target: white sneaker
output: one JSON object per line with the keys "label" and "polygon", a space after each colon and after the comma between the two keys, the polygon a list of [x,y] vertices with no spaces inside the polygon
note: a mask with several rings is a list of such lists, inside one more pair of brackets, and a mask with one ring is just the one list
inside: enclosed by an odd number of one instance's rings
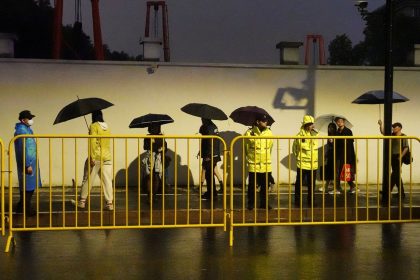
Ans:
{"label": "white sneaker", "polygon": [[325,190],[323,189],[325,188],[322,187],[318,188],[319,193],[320,192],[323,192]]}
{"label": "white sneaker", "polygon": [[[349,191],[349,193],[354,194],[356,193],[356,188],[354,187],[355,188],[351,188]],[[360,190],[361,189],[357,188],[357,192],[360,192]]]}
{"label": "white sneaker", "polygon": [[111,211],[114,210],[114,207],[112,202],[107,202],[105,206],[105,210]]}
{"label": "white sneaker", "polygon": [[339,190],[332,190],[327,193],[331,195],[337,194],[341,194],[341,191]]}
{"label": "white sneaker", "polygon": [[86,206],[86,200],[81,200],[77,201],[72,199],[71,202],[73,205],[78,207],[79,208],[84,209]]}

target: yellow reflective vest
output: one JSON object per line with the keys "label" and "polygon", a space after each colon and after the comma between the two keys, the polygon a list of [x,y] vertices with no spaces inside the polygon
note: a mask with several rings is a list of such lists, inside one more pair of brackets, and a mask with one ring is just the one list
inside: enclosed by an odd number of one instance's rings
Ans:
{"label": "yellow reflective vest", "polygon": [[268,128],[262,131],[256,126],[254,126],[246,131],[245,136],[249,136],[262,137],[260,138],[249,138],[245,139],[245,150],[247,163],[249,172],[255,172],[259,173],[270,172],[272,171],[271,160],[271,152],[273,144],[273,139],[265,139],[263,137],[272,136],[272,131]]}
{"label": "yellow reflective vest", "polygon": [[301,169],[310,170],[314,170],[318,169],[318,139],[310,139],[310,138],[319,134],[314,131],[307,131],[302,127],[297,135],[298,136],[308,137],[309,138],[295,139],[293,143],[293,154],[295,155],[297,163],[297,167]]}

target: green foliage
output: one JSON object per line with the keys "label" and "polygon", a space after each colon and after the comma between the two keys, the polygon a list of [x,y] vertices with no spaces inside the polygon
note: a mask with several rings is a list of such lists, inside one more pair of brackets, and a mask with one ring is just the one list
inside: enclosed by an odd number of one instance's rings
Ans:
{"label": "green foliage", "polygon": [[346,34],[341,34],[343,35],[337,35],[334,40],[332,40],[328,47],[330,55],[328,60],[329,64],[334,65],[352,65],[352,43],[350,39],[348,38]]}
{"label": "green foliage", "polygon": [[[380,8],[374,12],[365,14],[363,18],[366,23],[364,31],[365,39],[351,48],[351,40],[345,34],[337,36],[329,45],[329,63],[333,65],[362,65],[381,66],[385,65],[385,48],[386,44],[385,39],[385,8]],[[393,20],[393,30],[392,34],[393,50],[393,64],[396,66],[413,66],[413,61],[414,44],[420,44],[420,19],[415,17],[410,17],[400,13],[395,13]]]}

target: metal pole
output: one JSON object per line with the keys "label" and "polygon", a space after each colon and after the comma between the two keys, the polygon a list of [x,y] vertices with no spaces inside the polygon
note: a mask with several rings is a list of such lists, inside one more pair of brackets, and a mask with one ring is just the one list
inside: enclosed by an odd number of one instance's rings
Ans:
{"label": "metal pole", "polygon": [[[385,31],[385,40],[386,44],[385,53],[385,66],[384,89],[384,135],[388,136],[391,135],[392,115],[392,105],[393,83],[393,72],[392,49],[392,38],[393,16],[393,0],[386,0]],[[383,170],[382,201],[383,205],[388,205],[389,201],[390,194],[389,177],[390,169],[389,171],[390,153],[390,140],[384,140],[383,151]]]}

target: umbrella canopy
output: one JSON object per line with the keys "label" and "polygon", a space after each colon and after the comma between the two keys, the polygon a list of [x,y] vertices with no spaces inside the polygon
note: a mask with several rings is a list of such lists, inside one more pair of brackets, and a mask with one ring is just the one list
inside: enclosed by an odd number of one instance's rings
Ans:
{"label": "umbrella canopy", "polygon": [[195,103],[189,103],[180,109],[184,112],[191,115],[207,119],[218,120],[227,120],[228,118],[226,114],[220,109],[216,107],[207,104]]}
{"label": "umbrella canopy", "polygon": [[244,106],[246,107],[241,107],[236,109],[230,114],[230,118],[234,121],[238,123],[240,123],[244,125],[250,126],[254,125],[256,121],[258,116],[264,115],[267,117],[268,121],[268,125],[270,126],[275,122],[273,118],[268,114],[266,110],[263,109],[256,106]]}
{"label": "umbrella canopy", "polygon": [[173,123],[174,121],[169,115],[163,114],[154,114],[150,113],[136,118],[132,120],[129,126],[131,128],[143,128],[148,127],[154,125],[161,125],[169,123]]}
{"label": "umbrella canopy", "polygon": [[314,121],[315,128],[321,131],[329,132],[328,131],[328,126],[330,123],[334,123],[335,118],[339,117],[344,119],[345,121],[345,126],[349,128],[352,128],[353,126],[348,120],[347,118],[341,115],[337,114],[323,114],[325,115],[321,115],[315,118],[315,123]]}
{"label": "umbrella canopy", "polygon": [[[363,94],[353,101],[352,103],[359,104],[384,104],[385,97],[384,96],[384,91],[382,90],[373,90],[375,91],[370,91]],[[403,96],[396,92],[393,92],[392,97],[392,103],[399,103],[409,101],[409,99]]]}
{"label": "umbrella canopy", "polygon": [[84,116],[93,112],[107,108],[114,105],[113,104],[103,99],[99,98],[82,98],[84,99],[79,99],[67,105],[61,109],[56,118],[54,122],[54,125],[65,121]]}

